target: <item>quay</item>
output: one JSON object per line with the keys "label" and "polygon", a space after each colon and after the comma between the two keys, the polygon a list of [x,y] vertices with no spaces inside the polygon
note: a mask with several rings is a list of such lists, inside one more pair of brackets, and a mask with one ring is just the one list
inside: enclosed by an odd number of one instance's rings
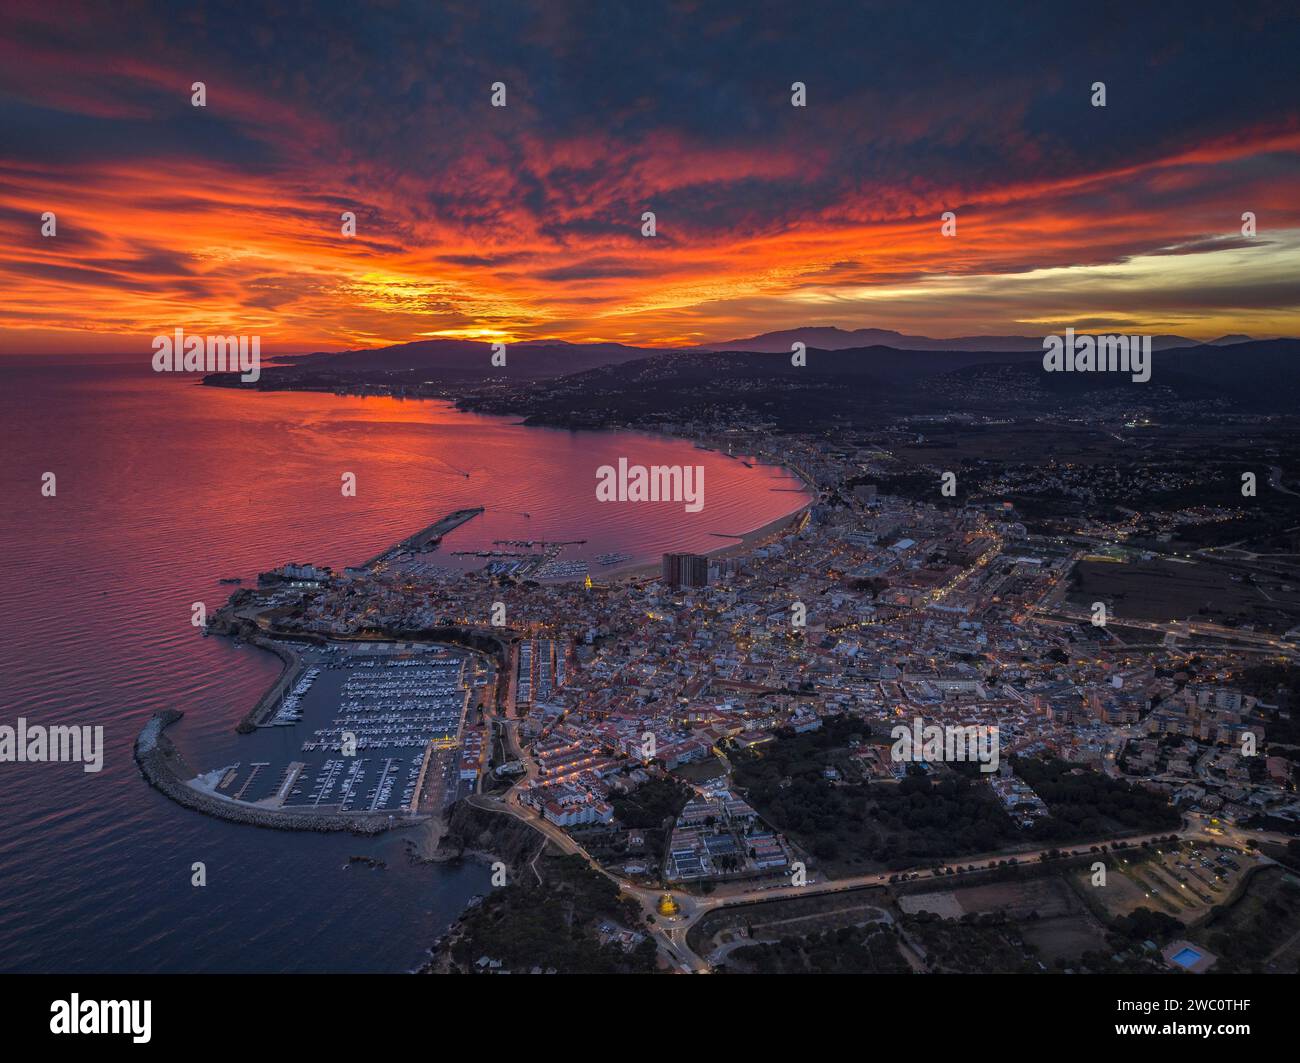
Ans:
{"label": "quay", "polygon": [[457,510],[392,546],[365,562],[361,567],[370,568],[404,551],[417,552],[424,552],[437,547],[442,537],[485,511],[483,506]]}

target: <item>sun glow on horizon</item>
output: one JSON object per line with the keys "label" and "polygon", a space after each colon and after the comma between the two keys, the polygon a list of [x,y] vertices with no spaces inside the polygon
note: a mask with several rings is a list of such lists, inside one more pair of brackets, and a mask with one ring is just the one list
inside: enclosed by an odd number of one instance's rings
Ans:
{"label": "sun glow on horizon", "polygon": [[[934,336],[1003,335],[1030,327],[1119,327],[1207,338],[1226,333],[1300,334],[1300,200],[1300,111],[1264,80],[1247,102],[1211,95],[1173,107],[1206,52],[1217,56],[1216,79],[1290,70],[1288,41],[1260,32],[1253,51],[1221,56],[1217,36],[1200,26],[1179,56],[1143,68],[1148,82],[1097,111],[1045,67],[1025,26],[1009,34],[1001,66],[955,49],[938,74],[921,75],[886,43],[873,54],[889,92],[832,62],[842,37],[803,26],[828,61],[804,111],[771,86],[770,58],[745,26],[708,26],[710,56],[724,45],[728,69],[706,77],[688,61],[693,27],[675,25],[680,61],[645,42],[626,42],[617,72],[603,71],[597,95],[551,82],[585,76],[574,56],[590,28],[566,13],[535,27],[507,109],[454,94],[464,63],[477,77],[488,58],[482,40],[452,49],[434,35],[388,31],[393,56],[380,67],[347,25],[321,29],[345,65],[314,49],[283,54],[279,77],[246,77],[256,56],[221,53],[205,109],[175,90],[210,44],[205,20],[155,26],[163,58],[141,59],[136,38],[107,16],[73,22],[32,6],[0,41],[0,103],[15,124],[0,163],[0,352],[117,350],[180,326],[191,332],[260,334],[266,352],[352,349],[425,338],[515,343],[545,339],[666,347],[695,345],[820,323]],[[1245,210],[1259,217],[1257,236],[1240,232]],[[655,210],[656,235],[642,236],[644,210]],[[333,88],[326,101],[310,90],[327,74]],[[57,235],[41,235],[44,213],[57,215]],[[940,233],[944,211],[957,216],[955,235]]]}

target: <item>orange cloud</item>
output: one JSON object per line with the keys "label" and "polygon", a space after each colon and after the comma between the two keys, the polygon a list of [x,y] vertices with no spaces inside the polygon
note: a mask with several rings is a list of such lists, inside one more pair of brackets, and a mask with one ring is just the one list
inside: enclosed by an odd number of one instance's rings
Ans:
{"label": "orange cloud", "polygon": [[[587,100],[591,120],[556,122],[544,99],[517,89],[512,108],[391,106],[352,69],[356,39],[332,45],[333,80],[305,81],[289,62],[251,76],[227,53],[197,61],[155,25],[139,50],[69,53],[37,8],[26,12],[31,40],[0,40],[0,65],[22,73],[0,76],[0,112],[27,133],[0,163],[0,351],[148,349],[148,336],[174,329],[259,334],[268,353],[379,345],[428,335],[611,340],[649,345],[691,344],[806,323],[909,328],[938,335],[1011,331],[1069,315],[1174,323],[1190,335],[1249,330],[1300,332],[1300,297],[1285,279],[1296,274],[1300,210],[1292,194],[1300,167],[1300,120],[1286,110],[1196,138],[1181,129],[1125,158],[1097,156],[1035,129],[1022,74],[1004,84],[982,84],[960,99],[917,91],[902,103],[877,89],[846,92],[803,121],[780,95],[747,105],[748,127],[717,122],[713,135],[635,95],[606,111]],[[417,66],[394,61],[392,93],[453,92]],[[1258,216],[1259,235],[1250,255],[1234,242],[1246,209]],[[1145,288],[1122,299],[1110,289],[1116,268]],[[208,79],[210,108],[188,106],[189,83]],[[944,210],[957,213],[957,236],[939,234]],[[40,235],[44,211],[57,214],[58,236]],[[657,236],[640,235],[644,210],[657,214]],[[358,217],[355,237],[339,232],[345,209]],[[912,154],[930,165],[907,173]]]}

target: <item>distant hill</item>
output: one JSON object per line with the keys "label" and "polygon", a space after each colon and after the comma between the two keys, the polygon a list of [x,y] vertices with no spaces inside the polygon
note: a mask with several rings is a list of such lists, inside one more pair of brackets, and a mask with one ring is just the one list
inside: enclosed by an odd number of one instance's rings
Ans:
{"label": "distant hill", "polygon": [[1180,405],[1210,401],[1240,413],[1288,414],[1300,407],[1300,340],[1266,340],[1219,346],[1204,344],[1156,352],[1149,382],[1139,383],[1123,372],[1044,372],[1041,351],[908,351],[881,346],[835,350],[808,349],[806,366],[792,366],[789,352],[657,352],[644,359],[603,366],[544,381],[525,395],[480,395],[466,402],[466,408],[499,413],[523,413],[528,423],[586,427],[626,424],[674,423],[714,417],[719,410],[744,410],[750,419],[796,431],[811,424],[858,423],[881,416],[976,411],[1019,414],[1049,409],[1108,390],[1139,403],[1154,402],[1165,417],[1178,418]]}
{"label": "distant hill", "polygon": [[[818,326],[771,332],[752,337],[699,346],[700,350],[725,351],[746,351],[762,353],[789,352],[792,342],[803,342],[810,348],[825,350],[843,350],[881,346],[899,350],[993,352],[1042,351],[1043,336],[967,336],[944,339],[904,334],[893,330],[870,328],[844,330],[837,327]],[[1152,347],[1156,350],[1202,346],[1200,341],[1174,335],[1153,335]],[[1251,341],[1249,336],[1225,336],[1211,342],[1218,345]]]}
{"label": "distant hill", "polygon": [[1023,382],[1033,381],[1057,397],[1109,389],[1136,389],[1130,393],[1141,396],[1141,388],[1169,389],[1182,401],[1223,400],[1241,412],[1290,413],[1300,408],[1300,339],[1274,339],[1214,344],[1199,344],[1194,347],[1159,351],[1153,356],[1150,382],[1135,385],[1127,374],[1107,372],[1044,372],[1038,359],[1021,354],[1003,358],[991,357],[969,363],[953,371],[955,380],[972,379],[999,363]]}
{"label": "distant hill", "polygon": [[1273,339],[1205,345],[1193,349],[1166,352],[1153,360],[1152,379],[1169,382],[1182,393],[1200,389],[1208,397],[1225,397],[1248,409],[1294,413],[1300,406],[1300,339]]}
{"label": "distant hill", "polygon": [[[428,339],[379,348],[317,353],[279,360],[300,370],[335,372],[371,372],[386,373],[416,371],[492,373],[492,344],[488,342],[450,339]],[[515,372],[507,374],[546,377],[578,372],[604,365],[614,365],[660,353],[656,350],[631,347],[615,343],[573,344],[562,341],[528,341],[506,344],[506,369]]]}
{"label": "distant hill", "polygon": [[[527,341],[507,344],[506,372],[491,366],[492,346],[490,342],[452,339],[427,339],[377,348],[315,353],[277,359],[278,363],[294,372],[391,374],[425,371],[445,377],[471,378],[484,375],[512,377],[546,378],[574,374],[604,366],[612,366],[664,354],[665,348],[642,348],[615,343],[579,344],[556,340]],[[803,342],[811,350],[850,352],[888,360],[889,355],[904,351],[934,355],[946,352],[970,355],[1042,352],[1042,336],[978,336],[938,339],[882,329],[844,330],[833,326],[785,330],[689,349],[690,354],[737,352],[789,354],[792,342]],[[1232,345],[1252,342],[1249,336],[1227,335],[1205,344],[1175,335],[1153,336],[1153,349],[1160,350]],[[952,363],[931,357],[905,371],[898,367],[885,368],[885,374],[955,366],[970,359]]]}

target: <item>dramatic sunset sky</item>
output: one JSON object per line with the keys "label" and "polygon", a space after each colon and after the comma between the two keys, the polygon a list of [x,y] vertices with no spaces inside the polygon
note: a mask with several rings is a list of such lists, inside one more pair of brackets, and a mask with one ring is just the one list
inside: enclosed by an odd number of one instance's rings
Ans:
{"label": "dramatic sunset sky", "polygon": [[[751,4],[387,2],[370,7],[300,3],[90,6],[7,0],[0,18],[0,353],[147,351],[149,336],[174,330],[262,335],[264,353],[361,347],[433,336],[693,344],[802,325],[872,326],[942,336],[981,333],[1039,334],[1066,326],[1199,336],[1300,334],[1300,23],[1297,4],[1157,5],[1135,17],[1132,4],[1012,5]],[[791,82],[807,83],[807,107],[791,107]],[[657,212],[658,236],[641,236],[642,211]],[[57,213],[57,237],[41,237],[41,212]],[[192,82],[206,82],[207,108],[190,106]],[[957,212],[957,237],[939,234],[944,210]],[[358,236],[341,236],[341,212],[356,212]],[[1241,237],[1242,212],[1257,214],[1258,236]],[[1106,83],[1107,107],[1091,107],[1092,82]],[[495,81],[506,83],[508,107],[489,105]]]}

